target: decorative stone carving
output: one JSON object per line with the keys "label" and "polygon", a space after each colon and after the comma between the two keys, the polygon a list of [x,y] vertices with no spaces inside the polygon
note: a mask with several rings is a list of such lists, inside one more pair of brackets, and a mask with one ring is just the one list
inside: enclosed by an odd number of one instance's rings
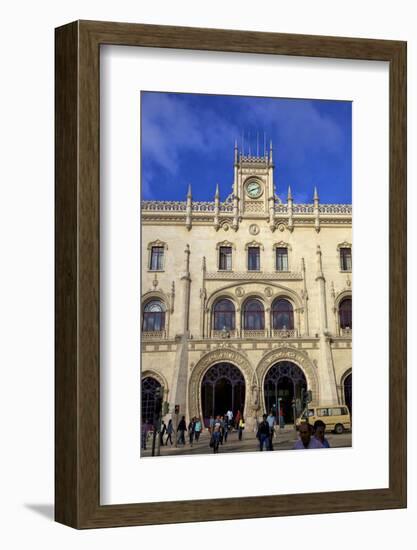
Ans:
{"label": "decorative stone carving", "polygon": [[268,272],[256,271],[242,272],[220,271],[218,272],[207,272],[205,278],[208,280],[260,280],[264,281],[287,280],[302,280],[302,274],[298,272]]}
{"label": "decorative stone carving", "polygon": [[[229,342],[224,342],[225,346],[205,353],[196,364],[191,374],[189,382],[189,413],[190,417],[197,416],[201,416],[201,382],[205,373],[210,367],[219,362],[230,362],[242,371],[245,381],[245,387],[250,388],[253,375],[253,370],[251,365],[247,358],[239,351],[230,348]],[[248,392],[243,413],[245,419],[249,412],[253,410],[252,395]]]}
{"label": "decorative stone carving", "polygon": [[259,213],[264,212],[265,208],[264,207],[264,203],[260,201],[261,202],[249,201],[245,201],[244,204],[244,208],[245,212],[254,213]]}
{"label": "decorative stone carving", "polygon": [[253,383],[252,388],[252,407],[254,411],[256,411],[260,408],[259,405],[259,389],[257,385]]}
{"label": "decorative stone carving", "polygon": [[270,297],[273,295],[273,291],[271,287],[266,287],[264,290],[265,296]]}
{"label": "decorative stone carving", "polygon": [[291,245],[288,243],[281,240],[281,241],[274,243],[272,249],[273,247],[273,251],[277,248],[286,248],[290,251],[292,250]]}
{"label": "decorative stone carving", "polygon": [[235,293],[237,297],[241,297],[244,296],[245,292],[245,291],[242,287],[238,287],[235,289]]}
{"label": "decorative stone carving", "polygon": [[352,248],[352,244],[346,241],[342,242],[337,245],[337,249],[338,251],[342,248]]}
{"label": "decorative stone carving", "polygon": [[148,244],[147,249],[149,250],[153,247],[162,247],[166,250],[168,250],[168,248],[167,243],[164,242],[158,239],[149,243]]}
{"label": "decorative stone carving", "polygon": [[[264,379],[270,367],[276,363],[282,361],[291,361],[301,368],[306,376],[308,389],[312,389],[315,401],[319,401],[319,389],[318,376],[313,362],[306,353],[296,348],[290,347],[287,343],[283,343],[279,348],[268,352],[261,360],[256,368],[256,374],[262,391]],[[263,402],[263,397],[260,401]]]}
{"label": "decorative stone carving", "polygon": [[142,372],[141,377],[141,381],[145,378],[150,377],[156,379],[159,383],[164,389],[164,393],[165,399],[169,392],[169,388],[168,383],[164,375],[154,370],[147,369]]}
{"label": "decorative stone carving", "polygon": [[227,240],[223,240],[225,241],[218,242],[216,245],[216,250],[217,250],[221,247],[230,247],[235,250],[236,248],[235,244]]}
{"label": "decorative stone carving", "polygon": [[259,234],[260,230],[259,226],[256,224],[251,224],[249,227],[249,232],[251,235],[255,235]]}
{"label": "decorative stone carving", "polygon": [[262,250],[264,250],[264,248],[263,244],[255,240],[245,244],[245,250],[246,250],[250,247],[258,247]]}

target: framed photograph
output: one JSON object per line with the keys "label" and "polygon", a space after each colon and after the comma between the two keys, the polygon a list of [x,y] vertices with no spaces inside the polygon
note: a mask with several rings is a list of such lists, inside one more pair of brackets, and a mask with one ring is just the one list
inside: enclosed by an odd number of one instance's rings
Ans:
{"label": "framed photograph", "polygon": [[406,507],[406,42],[101,22],[77,21],[56,30],[56,520],[76,529],[397,508]]}

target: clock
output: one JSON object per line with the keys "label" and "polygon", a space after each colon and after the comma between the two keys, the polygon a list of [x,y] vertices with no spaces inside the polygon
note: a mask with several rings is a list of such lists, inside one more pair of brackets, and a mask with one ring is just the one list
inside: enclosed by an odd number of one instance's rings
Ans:
{"label": "clock", "polygon": [[259,198],[262,194],[262,186],[260,182],[253,180],[246,184],[246,191],[248,196],[253,199]]}

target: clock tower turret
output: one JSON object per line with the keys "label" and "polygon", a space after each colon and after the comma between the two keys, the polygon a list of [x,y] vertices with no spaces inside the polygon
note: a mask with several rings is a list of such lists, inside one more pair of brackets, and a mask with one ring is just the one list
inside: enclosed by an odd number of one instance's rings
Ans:
{"label": "clock tower turret", "polygon": [[259,155],[244,154],[244,151],[239,151],[235,143],[234,158],[234,179],[233,190],[234,212],[234,228],[237,229],[239,219],[247,219],[251,218],[268,220],[271,228],[274,229],[275,190],[273,176],[274,170],[272,140],[268,151],[264,150],[263,154]]}

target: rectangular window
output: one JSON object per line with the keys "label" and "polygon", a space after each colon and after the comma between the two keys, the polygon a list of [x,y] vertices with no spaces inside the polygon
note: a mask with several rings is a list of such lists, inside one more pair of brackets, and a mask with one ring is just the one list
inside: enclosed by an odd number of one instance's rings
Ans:
{"label": "rectangular window", "polygon": [[279,271],[288,271],[288,252],[287,248],[281,247],[277,247],[276,250],[276,270]]}
{"label": "rectangular window", "polygon": [[259,247],[249,247],[248,250],[248,270],[251,271],[259,271],[260,269],[260,251]]}
{"label": "rectangular window", "polygon": [[351,271],[352,269],[352,262],[351,249],[349,248],[340,248],[340,260],[341,270],[344,271]]}
{"label": "rectangular window", "polygon": [[219,252],[219,269],[222,270],[231,270],[232,268],[232,247],[223,246],[225,247],[220,247]]}
{"label": "rectangular window", "polygon": [[153,246],[151,249],[150,268],[150,270],[155,271],[159,271],[163,269],[163,267],[164,247],[157,246]]}

